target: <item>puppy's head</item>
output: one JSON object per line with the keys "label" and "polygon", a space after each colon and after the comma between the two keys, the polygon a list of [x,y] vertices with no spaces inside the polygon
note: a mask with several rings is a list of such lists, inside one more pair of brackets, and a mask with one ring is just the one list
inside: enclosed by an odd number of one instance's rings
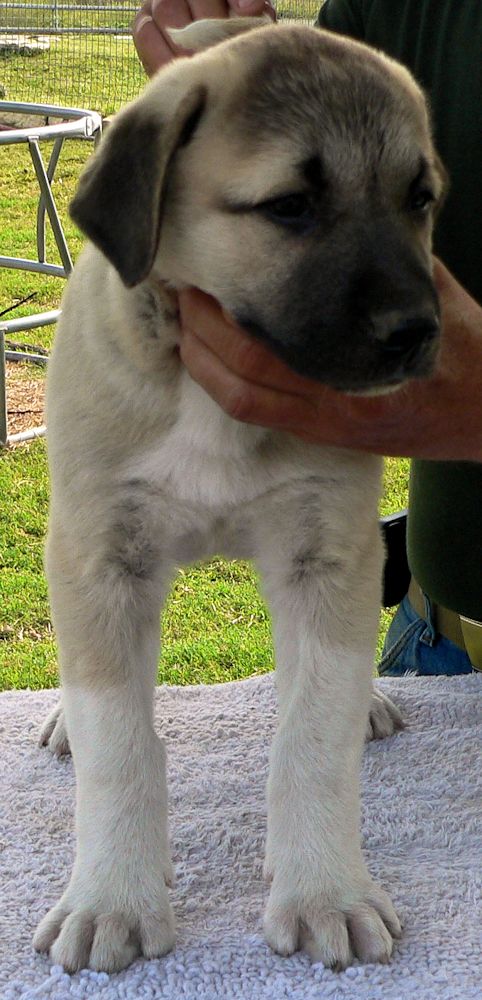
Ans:
{"label": "puppy's head", "polygon": [[269,344],[294,370],[346,391],[370,392],[394,387],[408,377],[427,375],[432,367],[439,327],[438,304],[431,278],[431,235],[434,213],[443,193],[444,174],[433,148],[426,105],[422,93],[404,68],[362,45],[309,27],[264,26],[253,32],[251,19],[197,22],[175,36],[185,49],[209,45],[228,34],[236,36],[190,59],[179,59],[160,72],[137,101],[120,113],[85,173],[72,207],[72,216],[115,266],[126,285],[133,286],[151,275],[171,282],[174,287],[193,284],[215,296],[243,327]]}

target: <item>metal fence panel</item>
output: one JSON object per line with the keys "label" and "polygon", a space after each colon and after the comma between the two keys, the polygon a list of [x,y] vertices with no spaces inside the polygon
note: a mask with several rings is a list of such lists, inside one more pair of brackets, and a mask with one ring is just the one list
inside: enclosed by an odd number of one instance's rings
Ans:
{"label": "metal fence panel", "polygon": [[[77,0],[71,2],[52,0],[5,0],[0,0],[0,96],[13,101],[37,102],[88,107],[107,115],[138,94],[146,80],[138,60],[130,35],[130,25],[139,5],[133,0]],[[313,21],[320,5],[319,0],[281,0],[277,7],[281,18]]]}
{"label": "metal fence panel", "polygon": [[145,76],[137,58],[130,35],[130,25],[137,9],[136,0],[106,0],[102,2],[58,2],[54,0],[27,2],[10,0],[0,3],[0,93],[3,88],[6,99],[13,100],[90,107],[105,114],[113,112],[139,92],[145,81]]}

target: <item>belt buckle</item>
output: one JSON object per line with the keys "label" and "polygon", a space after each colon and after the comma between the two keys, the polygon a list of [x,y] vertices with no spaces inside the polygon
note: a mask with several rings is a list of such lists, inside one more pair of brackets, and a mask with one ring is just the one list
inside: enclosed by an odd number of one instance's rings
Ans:
{"label": "belt buckle", "polygon": [[460,615],[460,623],[467,653],[473,667],[478,670],[482,671],[482,623],[470,618]]}

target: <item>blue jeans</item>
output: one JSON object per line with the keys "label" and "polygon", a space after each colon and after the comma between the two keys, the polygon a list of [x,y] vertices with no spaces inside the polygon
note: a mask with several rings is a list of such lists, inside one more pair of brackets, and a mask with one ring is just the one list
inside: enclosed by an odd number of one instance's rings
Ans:
{"label": "blue jeans", "polygon": [[387,634],[381,660],[378,666],[379,676],[402,676],[408,673],[425,676],[467,674],[473,671],[468,655],[455,644],[435,631],[430,600],[425,596],[425,618],[420,617],[414,609],[406,596],[398,608]]}

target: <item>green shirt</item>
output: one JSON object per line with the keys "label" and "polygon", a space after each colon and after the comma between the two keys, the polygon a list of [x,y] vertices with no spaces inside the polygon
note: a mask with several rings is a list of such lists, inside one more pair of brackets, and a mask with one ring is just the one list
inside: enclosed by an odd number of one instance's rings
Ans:
{"label": "green shirt", "polygon": [[[437,224],[434,243],[436,252],[475,299],[482,302],[482,0],[326,0],[318,16],[318,25],[356,38],[381,49],[406,65],[428,93],[433,119],[435,143],[450,176],[449,194]],[[408,552],[410,568],[424,591],[437,602],[482,622],[482,464],[416,461],[412,463],[408,532]]]}

